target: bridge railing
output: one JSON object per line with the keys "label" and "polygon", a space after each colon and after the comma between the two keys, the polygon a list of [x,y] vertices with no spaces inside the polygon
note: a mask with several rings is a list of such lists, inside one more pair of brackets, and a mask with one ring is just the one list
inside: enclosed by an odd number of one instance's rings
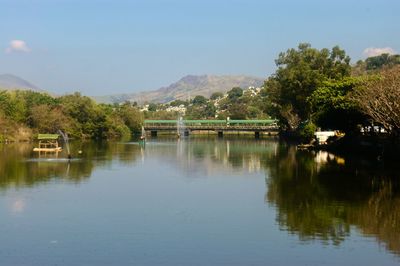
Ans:
{"label": "bridge railing", "polygon": [[175,120],[144,120],[144,127],[152,127],[166,126],[170,127],[177,126],[178,122],[188,127],[193,126],[214,126],[218,127],[218,126],[222,127],[235,126],[241,126],[245,127],[248,126],[252,127],[257,126],[277,126],[277,120],[271,119],[267,119],[263,120],[181,120],[183,121]]}

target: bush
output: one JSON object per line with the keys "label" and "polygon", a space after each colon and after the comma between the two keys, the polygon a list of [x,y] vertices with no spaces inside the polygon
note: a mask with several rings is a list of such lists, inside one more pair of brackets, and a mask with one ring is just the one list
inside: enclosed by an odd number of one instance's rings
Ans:
{"label": "bush", "polygon": [[313,122],[309,121],[304,124],[305,125],[300,125],[299,130],[299,136],[302,142],[309,142],[314,138],[314,134],[317,129],[317,127]]}

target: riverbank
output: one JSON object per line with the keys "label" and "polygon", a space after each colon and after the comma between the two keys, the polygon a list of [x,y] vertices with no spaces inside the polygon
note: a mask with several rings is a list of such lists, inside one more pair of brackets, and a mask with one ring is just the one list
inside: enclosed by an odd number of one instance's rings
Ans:
{"label": "riverbank", "polygon": [[315,149],[324,150],[340,155],[349,155],[347,154],[357,155],[363,157],[374,158],[379,161],[384,160],[397,160],[400,153],[400,141],[391,137],[387,136],[379,135],[360,135],[358,136],[346,136],[333,141],[328,142],[328,144],[322,145],[317,145],[313,147]]}
{"label": "riverbank", "polygon": [[332,137],[328,139],[327,143],[323,144],[319,144],[314,138],[310,141],[304,141],[297,132],[280,132],[279,137],[286,142],[296,145],[299,150],[321,150],[330,152],[342,156],[353,155],[368,159],[393,161],[398,159],[398,155],[400,154],[400,140],[388,135],[384,134],[354,135],[346,135],[338,137]]}
{"label": "riverbank", "polygon": [[22,126],[17,126],[8,124],[4,124],[0,123],[0,131],[1,129],[0,136],[0,143],[19,142],[29,142],[33,140],[33,131],[29,128]]}

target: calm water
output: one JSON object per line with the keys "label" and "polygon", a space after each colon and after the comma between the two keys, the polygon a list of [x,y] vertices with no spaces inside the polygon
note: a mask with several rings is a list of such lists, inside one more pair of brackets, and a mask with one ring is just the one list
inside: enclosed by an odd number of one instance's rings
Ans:
{"label": "calm water", "polygon": [[[32,145],[0,145],[0,265],[400,265],[400,197],[399,192],[400,166],[391,166],[373,161],[363,161],[356,158],[343,158],[323,152],[316,153],[296,151],[295,147],[273,140],[192,138],[181,140],[162,138],[148,141],[145,147],[133,142],[97,143],[72,143],[71,149],[78,159],[69,162],[31,153]],[[77,155],[78,150],[83,150],[82,155]],[[66,158],[62,152],[58,157]]]}

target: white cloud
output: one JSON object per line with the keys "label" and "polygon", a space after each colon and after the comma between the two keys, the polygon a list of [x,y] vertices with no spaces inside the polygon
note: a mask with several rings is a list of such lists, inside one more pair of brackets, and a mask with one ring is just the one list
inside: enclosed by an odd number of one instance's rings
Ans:
{"label": "white cloud", "polygon": [[27,53],[31,51],[31,50],[27,45],[25,41],[19,40],[13,40],[11,41],[10,41],[9,45],[6,49],[6,53],[18,52],[22,52]]}
{"label": "white cloud", "polygon": [[385,53],[390,54],[394,54],[396,53],[394,49],[390,47],[377,48],[375,47],[371,47],[364,49],[363,54],[363,55],[367,57],[377,56]]}

